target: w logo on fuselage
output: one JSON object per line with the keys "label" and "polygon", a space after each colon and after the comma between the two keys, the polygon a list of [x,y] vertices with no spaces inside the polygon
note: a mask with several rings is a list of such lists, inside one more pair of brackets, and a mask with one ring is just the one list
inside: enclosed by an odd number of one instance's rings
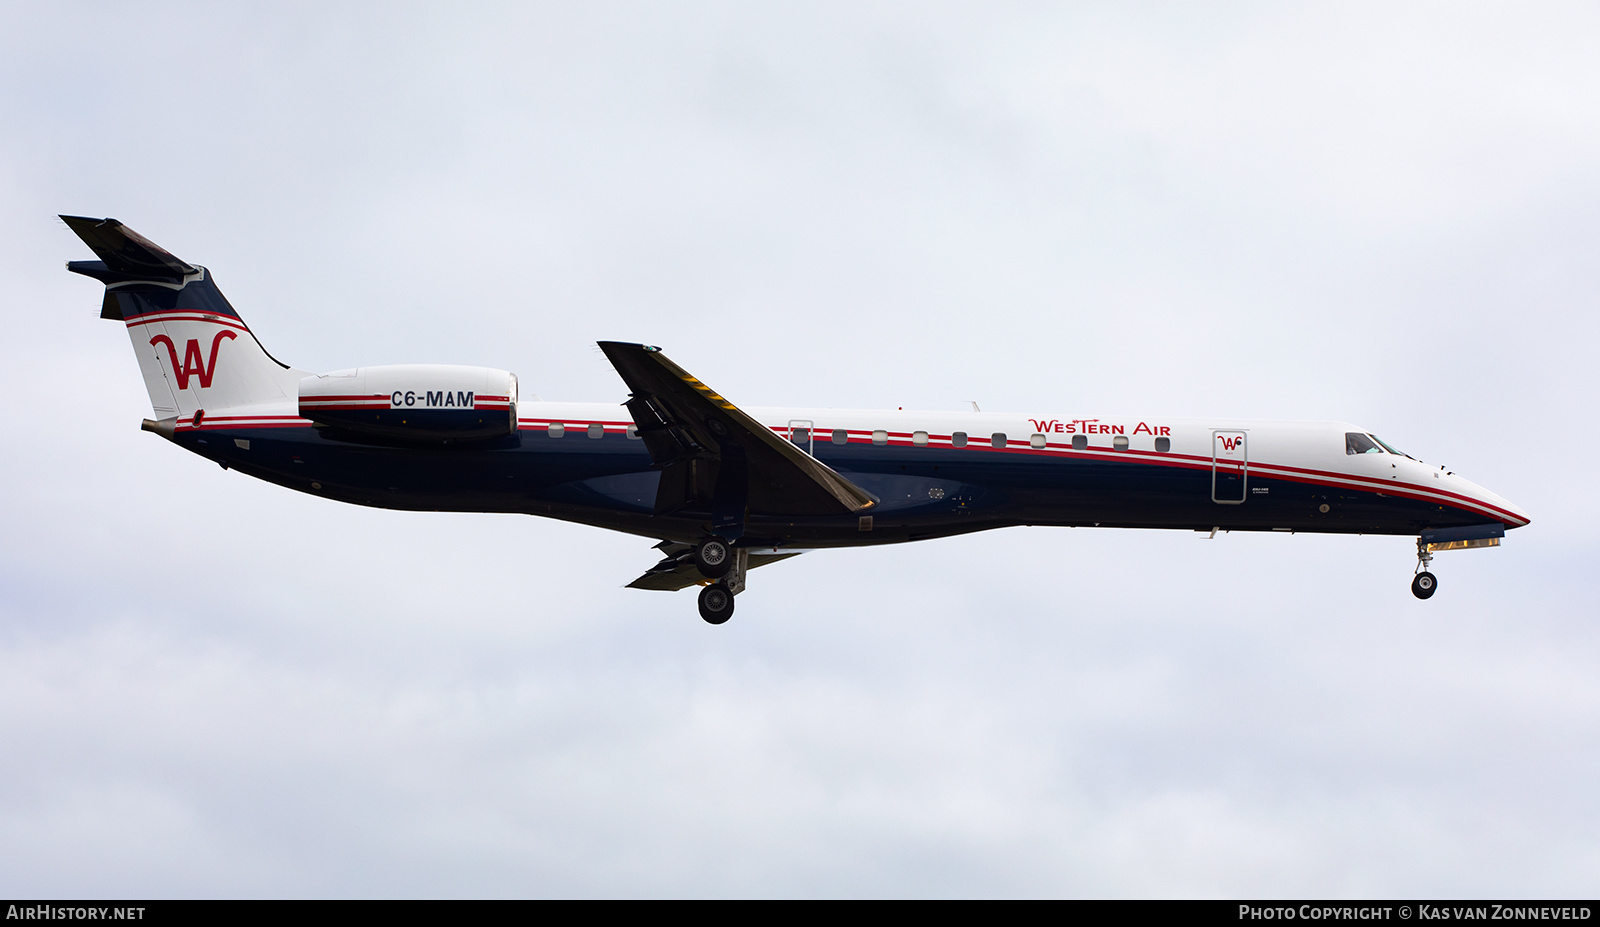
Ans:
{"label": "w logo on fuselage", "polygon": [[1221,442],[1225,451],[1230,452],[1234,452],[1243,444],[1244,438],[1241,436],[1226,436],[1218,435],[1217,440]]}
{"label": "w logo on fuselage", "polygon": [[182,366],[180,366],[175,345],[169,337],[163,334],[150,339],[150,345],[164,344],[169,354],[172,368],[177,378],[179,389],[187,389],[190,376],[198,376],[200,388],[209,388],[213,380],[220,343],[225,339],[231,340],[237,337],[234,331],[224,329],[216,333],[210,348],[209,358],[203,358],[198,339],[188,339]]}

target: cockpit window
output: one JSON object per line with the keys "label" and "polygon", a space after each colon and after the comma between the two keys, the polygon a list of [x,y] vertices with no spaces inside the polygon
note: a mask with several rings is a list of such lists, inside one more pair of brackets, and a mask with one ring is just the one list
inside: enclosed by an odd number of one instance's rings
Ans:
{"label": "cockpit window", "polygon": [[1379,454],[1384,453],[1383,448],[1370,436],[1360,433],[1346,433],[1346,455],[1354,455],[1375,453]]}
{"label": "cockpit window", "polygon": [[1370,437],[1390,453],[1399,456],[1410,456],[1403,452],[1399,451],[1376,437],[1375,435],[1368,435]]}

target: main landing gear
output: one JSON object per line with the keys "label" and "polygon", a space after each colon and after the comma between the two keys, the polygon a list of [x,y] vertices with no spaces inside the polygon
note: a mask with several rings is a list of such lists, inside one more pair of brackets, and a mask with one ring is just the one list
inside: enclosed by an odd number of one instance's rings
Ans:
{"label": "main landing gear", "polygon": [[702,575],[710,579],[720,579],[727,575],[733,565],[734,553],[728,542],[719,537],[713,536],[701,541],[696,547],[694,553],[695,565]]}
{"label": "main landing gear", "polygon": [[1425,600],[1431,597],[1437,590],[1437,578],[1425,568],[1431,565],[1433,555],[1428,545],[1420,536],[1417,542],[1417,550],[1418,562],[1411,586],[1412,593],[1419,599]]}
{"label": "main landing gear", "polygon": [[698,605],[701,617],[707,622],[713,625],[723,624],[731,618],[734,610],[734,596],[730,588],[724,583],[719,582],[703,588],[699,596]]}
{"label": "main landing gear", "polygon": [[694,561],[697,569],[706,579],[715,581],[701,590],[698,600],[700,616],[711,625],[722,625],[733,615],[735,594],[744,591],[749,552],[743,548],[734,548],[723,538],[712,536],[701,541],[694,550]]}

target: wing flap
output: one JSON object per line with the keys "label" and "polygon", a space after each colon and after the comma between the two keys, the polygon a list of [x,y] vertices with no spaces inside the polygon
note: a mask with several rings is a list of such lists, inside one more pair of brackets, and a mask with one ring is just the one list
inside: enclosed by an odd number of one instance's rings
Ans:
{"label": "wing flap", "polygon": [[[664,541],[655,546],[665,554],[664,558],[648,571],[626,586],[630,588],[664,591],[675,591],[707,582],[695,567],[693,559],[693,549],[691,545],[668,541]],[[796,556],[806,551],[769,548],[749,550],[747,570]]]}

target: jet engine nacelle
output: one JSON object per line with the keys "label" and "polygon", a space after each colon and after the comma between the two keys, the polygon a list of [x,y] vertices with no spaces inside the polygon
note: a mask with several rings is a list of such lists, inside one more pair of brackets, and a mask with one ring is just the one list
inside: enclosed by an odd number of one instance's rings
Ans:
{"label": "jet engine nacelle", "polygon": [[305,378],[299,382],[299,414],[312,422],[341,430],[383,438],[430,443],[493,438],[515,434],[517,426],[517,379],[511,372],[488,368],[448,365],[393,365],[342,370]]}

